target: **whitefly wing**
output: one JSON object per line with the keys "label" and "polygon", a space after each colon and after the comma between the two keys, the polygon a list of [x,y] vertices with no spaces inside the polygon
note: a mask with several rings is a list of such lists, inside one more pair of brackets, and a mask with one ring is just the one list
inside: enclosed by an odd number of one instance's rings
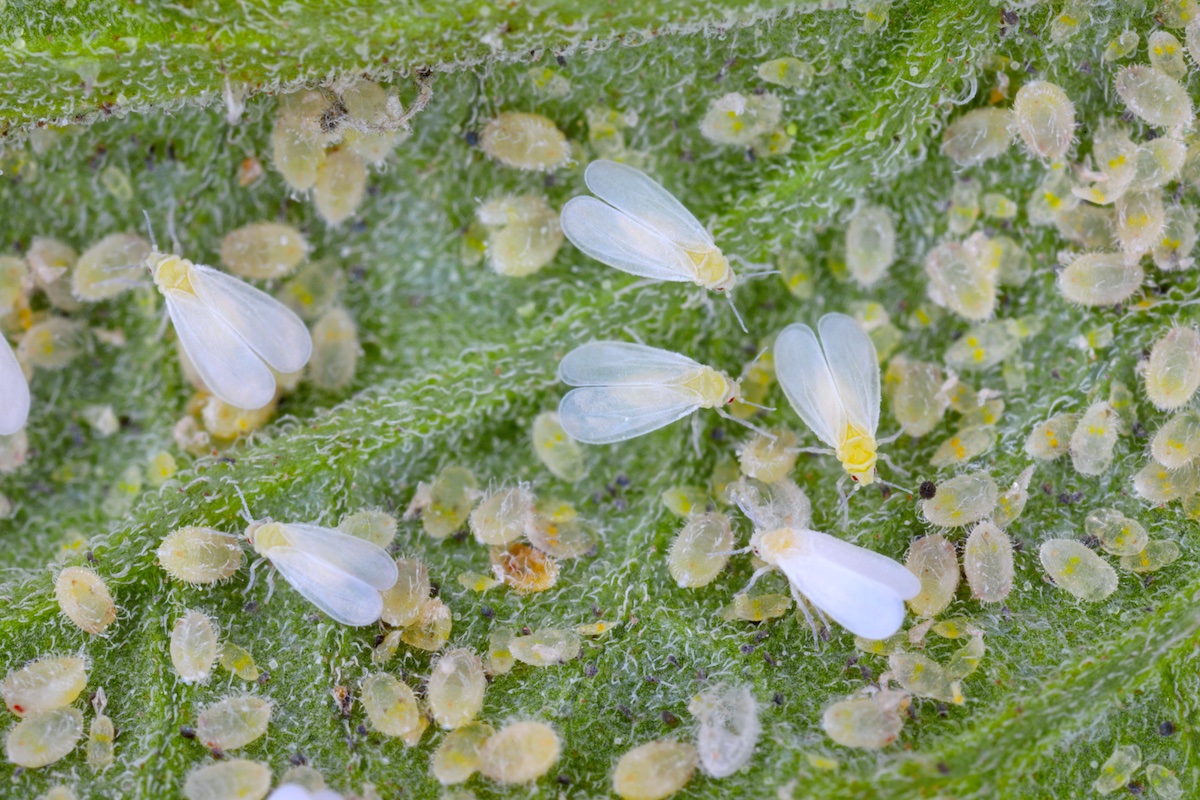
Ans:
{"label": "whitefly wing", "polygon": [[897,561],[882,554],[827,534],[810,530],[807,534],[811,553],[818,557],[839,563],[865,577],[890,588],[904,601],[918,595],[921,587],[920,580],[906,567]]}
{"label": "whitefly wing", "polygon": [[20,365],[9,343],[0,334],[0,435],[12,435],[25,426],[30,410],[30,390]]}
{"label": "whitefly wing", "polygon": [[337,622],[351,626],[362,626],[372,624],[380,617],[383,608],[381,592],[373,586],[337,568],[326,561],[298,548],[283,546],[269,549],[266,554],[272,564],[299,593]]}
{"label": "whitefly wing", "polygon": [[702,400],[698,393],[681,387],[663,386],[587,386],[569,391],[560,402],[559,415],[561,426],[573,439],[590,444],[608,444],[633,438],[665,426],[694,412],[700,407]]}
{"label": "whitefly wing", "polygon": [[798,553],[780,559],[778,565],[798,591],[815,606],[840,625],[855,635],[874,640],[886,639],[900,629],[906,612],[903,599],[893,588],[866,576],[841,560],[823,555]]}
{"label": "whitefly wing", "polygon": [[774,359],[777,378],[793,408],[810,429],[827,445],[836,448],[846,427],[847,415],[822,347],[815,334],[809,326],[797,323],[788,326],[777,336],[774,348]]}
{"label": "whitefly wing", "polygon": [[319,526],[297,523],[289,523],[283,526],[285,537],[292,546],[373,587],[380,592],[389,589],[396,583],[398,572],[394,561],[383,549],[371,542],[336,530]]}
{"label": "whitefly wing", "polygon": [[269,365],[281,373],[291,373],[302,369],[309,360],[312,346],[311,337],[305,325],[295,313],[269,295],[238,279],[203,265],[193,265],[189,272],[190,282],[198,297],[219,316]]}
{"label": "whitefly wing", "polygon": [[880,408],[880,372],[876,350],[869,336],[855,320],[845,314],[831,313],[823,316],[818,324],[820,340],[830,372],[850,422],[874,435],[878,427]]}
{"label": "whitefly wing", "polygon": [[599,341],[585,344],[572,350],[559,362],[558,375],[561,381],[573,386],[603,386],[607,385],[654,386],[678,384],[690,379],[702,367],[696,361],[680,354],[639,344],[609,341]]}
{"label": "whitefly wing", "polygon": [[170,315],[181,344],[208,389],[220,399],[236,408],[255,409],[265,406],[274,398],[276,387],[274,376],[253,349],[208,305],[195,296],[185,292],[168,291],[164,293]]}
{"label": "whitefly wing", "polygon": [[596,160],[585,169],[585,181],[589,189],[601,199],[687,250],[704,250],[713,246],[713,238],[705,228],[684,205],[656,181],[637,169],[611,160]]}
{"label": "whitefly wing", "polygon": [[684,249],[661,234],[621,211],[592,197],[582,196],[573,198],[565,204],[560,217],[560,224],[564,234],[577,248],[589,256],[605,264],[634,275],[662,281],[694,281],[696,276],[695,266]]}

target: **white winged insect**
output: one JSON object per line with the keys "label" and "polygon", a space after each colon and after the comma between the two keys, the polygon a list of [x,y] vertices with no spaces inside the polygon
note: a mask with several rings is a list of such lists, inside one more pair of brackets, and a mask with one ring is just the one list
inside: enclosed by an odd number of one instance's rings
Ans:
{"label": "white winged insect", "polygon": [[5,436],[15,434],[25,426],[30,408],[30,390],[21,366],[8,342],[0,335],[0,434]]}
{"label": "white winged insect", "polygon": [[298,316],[274,298],[238,279],[207,266],[195,264],[181,257],[154,252],[147,257],[147,265],[156,284],[166,300],[167,308],[183,349],[210,391],[221,400],[237,408],[252,410],[264,407],[275,398],[276,382],[272,369],[279,373],[295,373],[306,365],[311,354],[312,342],[309,332]]}
{"label": "white winged insect", "polygon": [[289,584],[308,600],[337,622],[350,626],[368,626],[378,620],[383,610],[382,592],[392,588],[399,576],[395,562],[384,550],[373,543],[337,530],[314,525],[266,521],[251,523],[246,532],[247,539],[255,550],[282,574]]}
{"label": "white winged insect", "polygon": [[832,448],[848,475],[859,484],[868,485],[874,481],[878,444],[875,437],[880,415],[880,372],[875,348],[870,338],[854,319],[843,314],[831,313],[823,316],[818,323],[819,338],[808,325],[790,324],[777,337],[774,347],[774,362],[778,380],[795,411],[819,439]]}
{"label": "white winged insect", "polygon": [[921,588],[920,580],[902,564],[886,556],[807,527],[761,527],[772,522],[743,497],[737,496],[738,504],[755,525],[749,549],[766,564],[754,573],[745,591],[763,574],[776,568],[786,576],[796,601],[816,633],[815,624],[806,607],[804,600],[855,635],[874,640],[886,639],[898,631],[906,614],[905,601],[917,595]]}
{"label": "white winged insect", "polygon": [[691,414],[701,408],[713,408],[722,416],[751,428],[748,424],[727,414],[722,407],[741,400],[739,383],[724,373],[699,363],[687,356],[639,344],[599,340],[583,345],[568,353],[559,364],[558,375],[562,382],[577,387],[564,396],[559,405],[560,424],[569,436],[584,443],[605,444],[623,441],[658,429]]}
{"label": "white winged insect", "polygon": [[598,160],[589,164],[584,175],[587,186],[597,197],[581,196],[570,199],[562,209],[560,222],[563,233],[580,250],[596,260],[633,275],[660,281],[689,282],[720,292],[730,292],[737,282],[737,277],[711,235],[689,210],[661,185],[639,170],[610,160]]}

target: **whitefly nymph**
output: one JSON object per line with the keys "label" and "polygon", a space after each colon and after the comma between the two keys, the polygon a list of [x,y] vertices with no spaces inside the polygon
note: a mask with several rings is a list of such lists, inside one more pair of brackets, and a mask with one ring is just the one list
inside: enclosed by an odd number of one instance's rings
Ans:
{"label": "whitefly nymph", "polygon": [[334,529],[305,524],[266,521],[251,523],[246,532],[246,538],[255,550],[275,567],[298,592],[337,622],[351,626],[363,626],[377,622],[383,611],[382,593],[396,584],[398,574],[396,564],[387,552],[373,543]]}
{"label": "whitefly nymph", "polygon": [[268,405],[276,396],[276,380],[272,371],[285,374],[299,371],[306,365],[311,354],[312,342],[306,327],[296,314],[274,298],[238,279],[207,266],[195,264],[178,256],[152,252],[145,262],[164,300],[181,345],[208,389],[221,400],[236,408],[255,409]]}

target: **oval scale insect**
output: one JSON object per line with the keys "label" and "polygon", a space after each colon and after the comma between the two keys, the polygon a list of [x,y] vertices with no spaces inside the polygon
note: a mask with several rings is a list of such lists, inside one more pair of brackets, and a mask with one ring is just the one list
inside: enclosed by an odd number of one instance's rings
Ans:
{"label": "oval scale insect", "polygon": [[869,336],[851,317],[838,313],[824,315],[818,323],[819,338],[808,325],[791,324],[778,335],[774,348],[776,371],[779,382],[795,411],[819,439],[832,448],[848,475],[863,486],[874,482],[878,444],[875,437],[880,415],[880,375],[876,350]]}

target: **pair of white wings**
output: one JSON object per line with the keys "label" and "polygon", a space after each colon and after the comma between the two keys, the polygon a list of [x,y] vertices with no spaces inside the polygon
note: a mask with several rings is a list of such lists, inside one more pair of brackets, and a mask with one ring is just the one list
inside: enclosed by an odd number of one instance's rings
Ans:
{"label": "pair of white wings", "polygon": [[849,424],[873,436],[878,428],[880,409],[880,372],[876,350],[869,336],[854,319],[843,314],[831,313],[823,316],[818,323],[819,338],[808,325],[800,324],[789,325],[778,335],[774,347],[774,361],[777,378],[792,406],[809,428],[828,446],[837,448]]}
{"label": "pair of white wings", "polygon": [[291,523],[282,526],[288,545],[268,548],[263,554],[298,592],[337,622],[350,626],[362,626],[371,624],[378,620],[383,610],[382,592],[391,588],[397,582],[398,572],[394,561],[383,549],[370,542],[338,531],[313,525]]}
{"label": "pair of white wings", "polygon": [[189,270],[189,281],[196,294],[173,290],[164,291],[169,312],[182,346],[208,389],[221,400],[237,408],[256,409],[267,405],[275,397],[276,385],[271,368],[280,373],[293,373],[303,368],[311,355],[312,342],[308,330],[298,316],[272,297],[242,281],[206,266],[192,264]]}
{"label": "pair of white wings", "polygon": [[805,530],[798,532],[808,540],[804,549],[778,558],[776,564],[799,593],[828,616],[855,635],[874,640],[886,639],[898,631],[906,614],[904,601],[916,596],[921,588],[920,580],[904,566],[888,557],[821,532]]}
{"label": "pair of white wings", "polygon": [[5,339],[0,334],[0,435],[13,435],[25,426],[29,414],[31,398],[27,381],[13,350]]}
{"label": "pair of white wings", "polygon": [[559,403],[560,422],[567,434],[579,441],[591,444],[606,444],[626,440],[655,430],[684,417],[700,408],[705,399],[694,389],[681,385],[703,368],[699,363],[683,355],[639,344],[601,341],[585,344],[568,353],[558,365],[558,378],[568,385],[580,387],[567,393]]}
{"label": "pair of white wings", "polygon": [[564,234],[580,250],[594,259],[628,273],[661,281],[696,281],[696,266],[687,251],[707,251],[714,247],[713,238],[689,210],[659,184],[637,169],[610,160],[598,160],[588,165],[584,177],[588,188],[600,198],[582,196],[571,199],[563,208],[560,223]]}

